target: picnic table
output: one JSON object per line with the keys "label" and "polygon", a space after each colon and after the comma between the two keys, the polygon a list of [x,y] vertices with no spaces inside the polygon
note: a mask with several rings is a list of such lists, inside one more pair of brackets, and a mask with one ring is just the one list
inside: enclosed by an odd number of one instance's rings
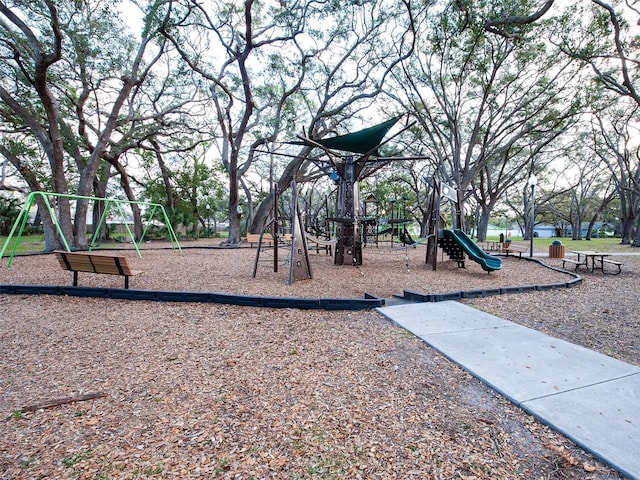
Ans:
{"label": "picnic table", "polygon": [[593,251],[573,251],[571,252],[577,255],[577,262],[569,259],[563,259],[563,267],[566,261],[575,264],[576,271],[580,266],[584,266],[589,271],[594,272],[595,270],[599,270],[605,273],[605,263],[613,265],[618,267],[618,271],[616,274],[621,272],[621,267],[622,263],[606,258],[611,256],[613,254]]}
{"label": "picnic table", "polygon": [[503,242],[495,241],[486,241],[486,250],[489,251],[501,251],[503,247]]}

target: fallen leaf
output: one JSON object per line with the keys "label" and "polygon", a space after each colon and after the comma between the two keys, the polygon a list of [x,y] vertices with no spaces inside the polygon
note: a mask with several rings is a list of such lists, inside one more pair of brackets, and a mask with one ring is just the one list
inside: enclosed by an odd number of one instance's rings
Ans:
{"label": "fallen leaf", "polygon": [[275,470],[281,468],[285,465],[287,461],[285,457],[279,457],[281,458],[276,458],[271,460],[269,463],[269,467],[273,470]]}

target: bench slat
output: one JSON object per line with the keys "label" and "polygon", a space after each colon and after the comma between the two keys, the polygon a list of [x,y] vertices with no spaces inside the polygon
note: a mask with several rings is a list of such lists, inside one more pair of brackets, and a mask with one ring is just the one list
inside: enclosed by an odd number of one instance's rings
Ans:
{"label": "bench slat", "polygon": [[617,265],[623,265],[623,263],[621,262],[616,261],[607,259],[603,259],[603,262],[612,264]]}
{"label": "bench slat", "polygon": [[571,263],[580,265],[584,264],[584,261],[578,261],[570,259],[564,258],[563,257],[563,262]]}
{"label": "bench slat", "polygon": [[565,264],[568,263],[573,264],[575,267],[575,271],[577,271],[580,266],[585,266],[585,265],[584,261],[578,261],[571,259],[567,258],[563,258],[562,261],[562,267],[566,269]]}
{"label": "bench slat", "polygon": [[[260,239],[260,234],[247,234],[246,239],[247,243],[250,243],[253,248],[254,243],[255,244],[259,243]],[[273,234],[265,232],[262,237],[262,243],[266,245],[272,245],[274,241]],[[292,241],[292,236],[289,232],[278,236],[279,241],[284,243]]]}

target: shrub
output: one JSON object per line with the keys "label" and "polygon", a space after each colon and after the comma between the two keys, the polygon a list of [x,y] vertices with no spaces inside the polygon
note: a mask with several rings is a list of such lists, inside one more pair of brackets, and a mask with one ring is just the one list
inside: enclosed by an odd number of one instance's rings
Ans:
{"label": "shrub", "polygon": [[8,235],[20,213],[21,209],[20,202],[16,199],[12,199],[0,196],[0,235]]}

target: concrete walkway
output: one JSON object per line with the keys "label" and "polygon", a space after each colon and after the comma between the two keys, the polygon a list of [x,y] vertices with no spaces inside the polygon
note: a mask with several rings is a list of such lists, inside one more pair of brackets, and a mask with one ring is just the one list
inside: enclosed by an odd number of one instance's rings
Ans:
{"label": "concrete walkway", "polygon": [[629,478],[640,480],[640,368],[499,318],[454,301],[445,301],[436,303],[414,303],[377,308],[379,312],[400,326],[410,331],[457,364],[513,402]]}

